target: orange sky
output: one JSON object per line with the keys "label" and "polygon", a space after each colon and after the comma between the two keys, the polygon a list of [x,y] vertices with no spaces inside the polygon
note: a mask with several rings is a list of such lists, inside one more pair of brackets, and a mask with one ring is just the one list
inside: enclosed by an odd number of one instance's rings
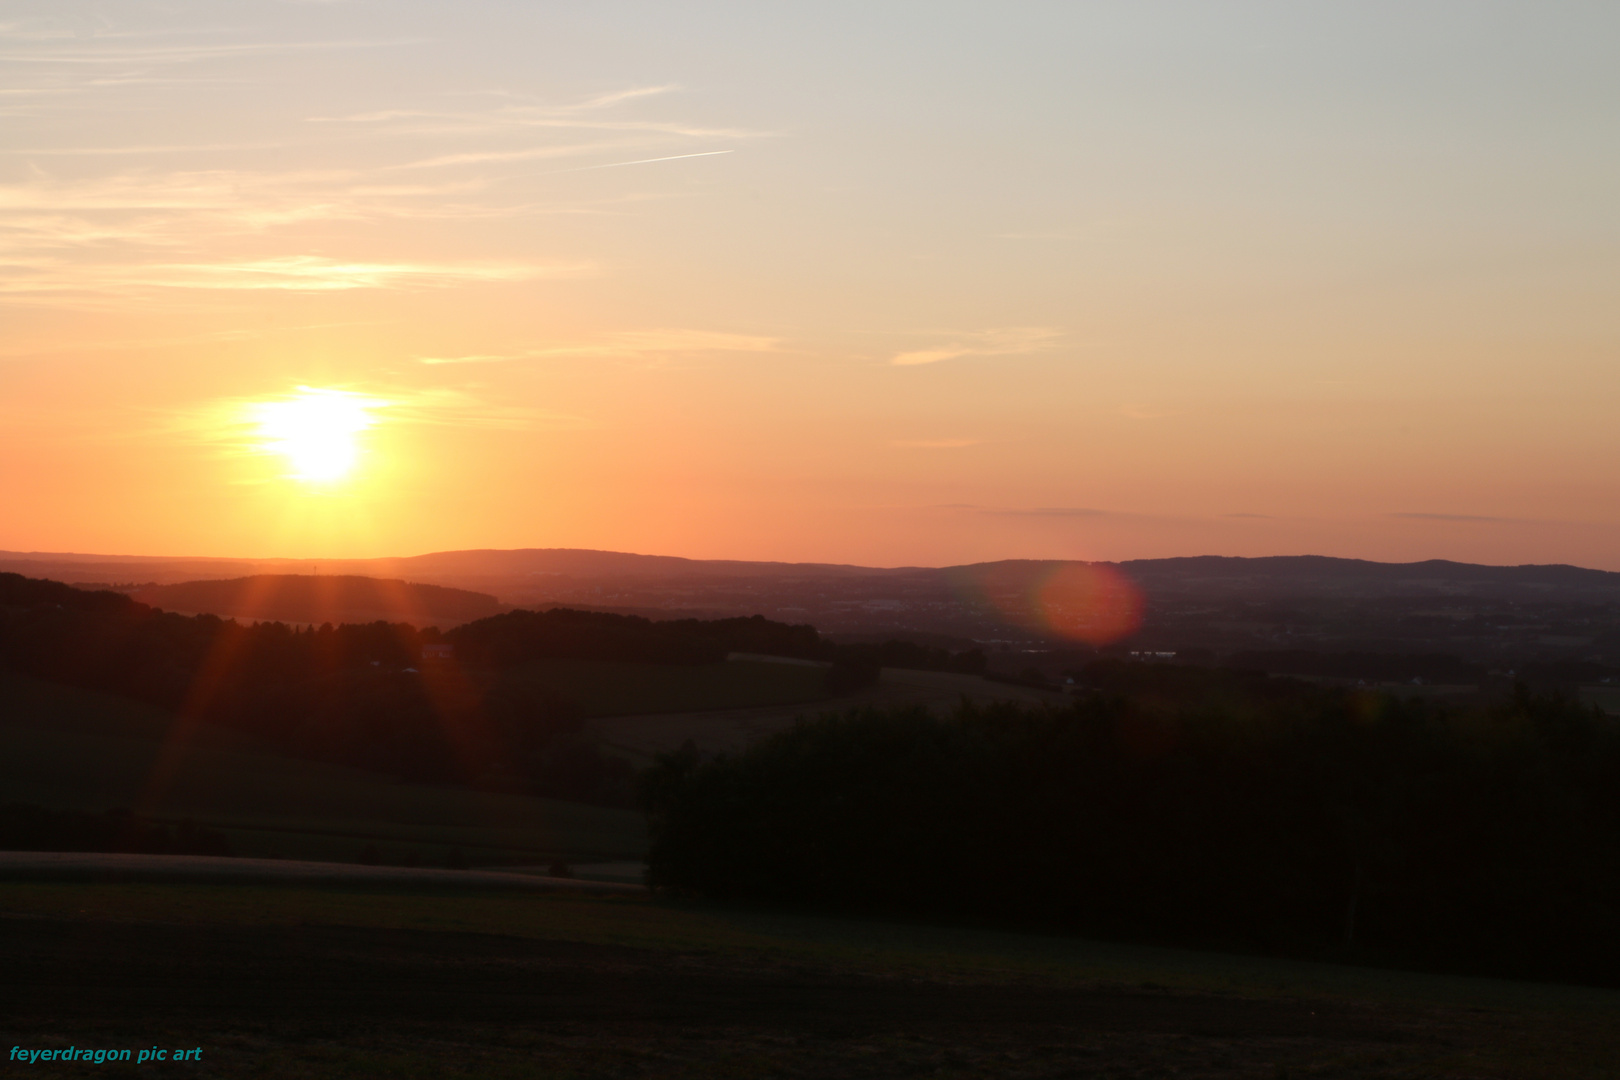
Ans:
{"label": "orange sky", "polygon": [[[933,564],[1011,557],[1317,554],[1620,566],[1620,209],[1620,12],[1602,5],[1356,4],[857,5],[409,4],[20,3],[0,19],[0,549],[339,558],[474,547],[588,547],[706,557]],[[287,437],[284,406],[336,400],[338,431]]]}

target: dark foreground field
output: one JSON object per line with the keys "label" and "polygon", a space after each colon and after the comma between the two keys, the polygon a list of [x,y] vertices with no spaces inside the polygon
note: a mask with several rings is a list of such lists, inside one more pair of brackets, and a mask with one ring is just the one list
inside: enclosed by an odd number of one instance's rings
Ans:
{"label": "dark foreground field", "polygon": [[713,1077],[1136,1077],[1601,1077],[1614,1075],[1620,993],[1359,969],[983,931],[898,925],[672,904],[637,898],[187,885],[13,883],[0,884],[0,1040],[27,1048],[201,1047],[201,1062],[128,1065],[8,1064],[14,1075]]}

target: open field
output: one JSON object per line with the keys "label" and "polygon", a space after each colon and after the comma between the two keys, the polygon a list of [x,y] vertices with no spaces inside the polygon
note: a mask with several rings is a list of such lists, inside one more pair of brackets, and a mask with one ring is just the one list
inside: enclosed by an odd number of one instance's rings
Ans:
{"label": "open field", "polygon": [[1062,693],[990,681],[975,675],[885,668],[877,685],[834,699],[806,704],[718,710],[714,709],[675,714],[615,716],[594,720],[589,725],[607,749],[623,754],[638,764],[648,763],[655,754],[676,750],[689,739],[704,753],[734,753],[763,738],[792,726],[798,718],[863,707],[921,704],[942,715],[966,698],[978,702],[1003,701],[1058,703],[1064,699]]}
{"label": "open field", "polygon": [[354,861],[365,847],[375,848],[381,861],[413,861],[441,865],[453,847],[474,863],[541,862],[560,856],[575,860],[639,859],[645,844],[644,822],[638,812],[523,796],[401,782],[369,772],[283,757],[231,732],[202,727],[179,737],[171,715],[120,699],[0,673],[0,788],[5,800],[96,811],[124,806],[161,821],[186,820],[226,832],[237,854]]}
{"label": "open field", "polygon": [[[416,889],[121,885],[0,882],[0,1004],[11,1043],[29,1048],[149,1046],[201,1047],[199,1076],[824,1077],[846,1076],[1045,1077],[1049,1076],[1591,1078],[1611,1076],[1620,1035],[1620,992],[1408,973],[972,929],[832,918],[641,899]],[[136,1075],[130,1066],[37,1064],[42,1075]]]}

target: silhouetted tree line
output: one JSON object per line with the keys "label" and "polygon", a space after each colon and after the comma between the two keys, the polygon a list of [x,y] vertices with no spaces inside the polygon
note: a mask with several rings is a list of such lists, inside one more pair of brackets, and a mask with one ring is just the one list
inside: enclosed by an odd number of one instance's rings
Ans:
{"label": "silhouetted tree line", "polygon": [[541,612],[519,610],[459,626],[444,635],[462,657],[496,666],[510,666],[549,657],[685,664],[716,663],[733,653],[770,655],[827,662],[848,675],[835,690],[872,682],[882,667],[979,673],[985,669],[985,655],[976,648],[953,654],[946,649],[897,640],[880,643],[836,643],[824,638],[810,625],[779,623],[758,615],[710,620],[687,619],[656,621],[637,616],[556,608]]}
{"label": "silhouetted tree line", "polygon": [[564,609],[544,611],[517,610],[459,626],[446,633],[444,640],[454,644],[459,658],[469,663],[508,668],[541,659],[560,658],[674,664],[704,664],[724,661],[729,650],[723,635],[696,632],[701,624],[689,619],[687,625],[657,622],[642,617]]}
{"label": "silhouetted tree line", "polygon": [[[1620,671],[1600,662],[1587,660],[1528,660],[1512,663],[1502,659],[1491,665],[1466,660],[1447,653],[1327,652],[1308,650],[1252,650],[1233,653],[1223,661],[1223,666],[1263,671],[1271,674],[1331,677],[1372,681],[1426,682],[1477,685],[1489,679],[1495,671],[1509,670],[1517,680],[1536,689],[1569,691],[1584,683],[1593,683],[1620,675]],[[1213,664],[1215,659],[1212,653],[1202,661],[1189,660]],[[1182,663],[1186,652],[1177,652],[1176,661]]]}
{"label": "silhouetted tree line", "polygon": [[1516,676],[1522,681],[1534,687],[1574,688],[1580,684],[1614,680],[1620,673],[1616,668],[1599,662],[1576,660],[1543,660],[1526,662],[1515,670]]}
{"label": "silhouetted tree line", "polygon": [[651,823],[650,881],[674,892],[852,909],[1063,925],[1084,932],[1609,982],[1620,981],[1620,736],[1613,721],[1563,698],[1520,693],[1499,705],[1462,708],[1233,671],[1101,661],[1085,670],[1090,687],[1063,708],[964,705],[947,720],[918,709],[867,710],[808,721],[741,754],[702,762],[691,748],[666,757],[643,777],[641,795]]}
{"label": "silhouetted tree line", "polygon": [[0,806],[0,850],[21,851],[56,851],[212,855],[229,856],[232,852],[227,836],[217,831],[198,827],[186,820],[175,826],[146,820],[125,809],[94,813],[76,810],[55,810],[29,804],[11,803]]}
{"label": "silhouetted tree line", "polygon": [[1445,653],[1412,654],[1360,652],[1320,652],[1308,650],[1239,651],[1226,659],[1226,666],[1259,670],[1274,674],[1318,676],[1377,681],[1407,681],[1418,679],[1433,683],[1477,684],[1488,675],[1485,667]]}
{"label": "silhouetted tree line", "polygon": [[987,657],[981,649],[974,648],[955,653],[943,648],[899,640],[892,640],[878,644],[854,643],[836,645],[834,659],[842,657],[853,663],[863,663],[872,667],[943,671],[967,674],[983,674],[987,665]]}
{"label": "silhouetted tree line", "polygon": [[[186,721],[203,721],[254,735],[279,751],[423,781],[461,782],[580,800],[627,804],[634,798],[631,771],[621,760],[603,757],[583,735],[578,706],[521,674],[523,665],[550,658],[693,664],[718,662],[734,651],[830,660],[828,688],[836,693],[876,679],[877,668],[857,668],[852,656],[865,657],[873,647],[833,645],[811,628],[752,618],[658,622],[634,616],[566,610],[510,612],[444,631],[381,622],[301,629],[274,622],[245,625],[208,615],[186,616],[164,612],[114,592],[81,590],[56,582],[0,573],[0,663],[44,679],[117,694],[176,711]],[[422,661],[423,644],[451,644],[455,659],[447,664]]]}
{"label": "silhouetted tree line", "polygon": [[90,592],[7,574],[0,576],[0,662],[39,678],[121,695],[177,712],[179,725],[204,722],[246,733],[285,753],[431,782],[462,782],[584,800],[627,803],[631,797],[631,770],[624,763],[603,757],[578,735],[582,720],[573,704],[508,670],[470,671],[458,664],[423,664],[420,646],[445,640],[436,630],[386,623],[295,629],[279,623],[240,624],[206,615],[191,617],[165,613],[113,592]]}

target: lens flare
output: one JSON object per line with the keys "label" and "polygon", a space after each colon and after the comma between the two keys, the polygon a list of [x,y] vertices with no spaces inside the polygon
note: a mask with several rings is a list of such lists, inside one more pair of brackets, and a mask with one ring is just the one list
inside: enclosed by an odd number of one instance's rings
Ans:
{"label": "lens flare", "polygon": [[346,391],[299,387],[297,393],[282,400],[257,403],[250,407],[259,450],[283,456],[291,468],[290,476],[309,483],[333,483],[348,477],[361,455],[359,436],[376,423],[372,410],[386,403]]}
{"label": "lens flare", "polygon": [[1143,604],[1140,591],[1117,568],[1101,563],[1069,563],[1059,568],[1043,583],[1036,594],[1038,611],[1047,628],[1061,636],[1096,646],[1108,644],[1129,636],[1141,625]]}
{"label": "lens flare", "polygon": [[1013,623],[1028,630],[1096,646],[1107,645],[1132,635],[1142,624],[1144,609],[1141,591],[1121,570],[1108,563],[1010,561],[967,568],[956,576],[955,589],[971,604],[989,606]]}

